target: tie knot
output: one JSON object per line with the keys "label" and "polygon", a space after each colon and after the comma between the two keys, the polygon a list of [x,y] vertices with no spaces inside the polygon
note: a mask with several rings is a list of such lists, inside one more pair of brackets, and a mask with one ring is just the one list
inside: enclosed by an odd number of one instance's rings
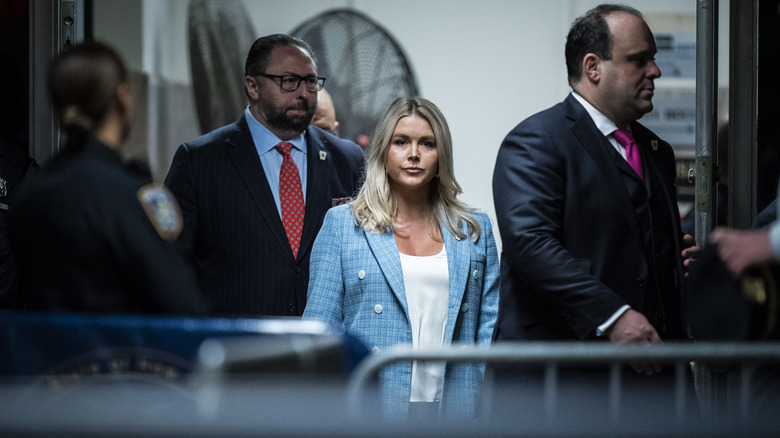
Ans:
{"label": "tie knot", "polygon": [[285,156],[289,156],[291,152],[292,144],[288,142],[280,142],[279,144],[274,147],[281,153],[281,154]]}
{"label": "tie knot", "polygon": [[616,129],[613,133],[614,137],[619,144],[625,148],[632,143],[634,143],[634,139],[630,132],[620,129]]}

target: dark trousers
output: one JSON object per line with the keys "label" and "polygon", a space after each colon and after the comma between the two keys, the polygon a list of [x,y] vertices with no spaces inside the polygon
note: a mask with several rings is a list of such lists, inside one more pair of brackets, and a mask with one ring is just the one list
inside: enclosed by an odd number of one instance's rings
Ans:
{"label": "dark trousers", "polygon": [[[593,367],[575,366],[560,367],[557,376],[546,379],[543,367],[503,365],[492,368],[484,389],[479,415],[503,423],[509,428],[514,423],[523,430],[556,431],[563,433],[579,433],[583,436],[614,433],[623,430],[652,430],[678,432],[681,425],[690,427],[698,423],[700,417],[690,367],[686,364],[681,371],[681,385],[678,390],[676,379],[677,369],[673,366],[666,366],[660,374],[649,376],[636,374],[631,367],[623,366],[619,376],[611,376],[606,366]],[[619,387],[611,384],[619,379]]]}

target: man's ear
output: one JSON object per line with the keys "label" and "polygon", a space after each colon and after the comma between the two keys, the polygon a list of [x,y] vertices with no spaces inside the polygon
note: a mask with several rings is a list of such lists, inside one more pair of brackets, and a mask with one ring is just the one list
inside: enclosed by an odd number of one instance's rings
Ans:
{"label": "man's ear", "polygon": [[601,73],[601,68],[602,60],[596,55],[592,53],[589,53],[584,56],[582,63],[583,71],[583,77],[587,78],[591,83],[597,83],[600,81]]}
{"label": "man's ear", "polygon": [[251,100],[255,100],[259,99],[259,85],[256,78],[251,76],[245,76],[245,88],[247,94]]}

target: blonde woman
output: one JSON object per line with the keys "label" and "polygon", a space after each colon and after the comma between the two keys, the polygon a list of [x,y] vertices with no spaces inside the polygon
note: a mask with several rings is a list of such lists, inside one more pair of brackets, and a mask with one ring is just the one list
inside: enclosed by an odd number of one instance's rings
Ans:
{"label": "blonde woman", "polygon": [[[473,210],[456,199],[461,189],[454,176],[451,137],[446,121],[437,107],[428,100],[417,98],[401,98],[392,103],[376,130],[368,157],[365,182],[353,203],[330,209],[313,247],[307,305],[303,317],[341,324],[376,352],[402,343],[422,348],[454,343],[489,345],[497,312],[499,263],[492,228],[487,215]],[[463,413],[472,411],[483,373],[482,365],[422,363],[403,363],[388,368],[379,376],[383,404],[393,412],[417,414],[430,412]]]}

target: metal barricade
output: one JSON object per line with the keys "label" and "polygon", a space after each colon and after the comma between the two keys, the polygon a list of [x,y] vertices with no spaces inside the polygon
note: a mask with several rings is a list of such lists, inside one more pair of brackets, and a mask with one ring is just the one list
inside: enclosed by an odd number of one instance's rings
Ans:
{"label": "metal barricade", "polygon": [[[780,364],[780,343],[769,342],[759,343],[672,342],[660,345],[617,345],[606,343],[566,342],[522,342],[514,343],[506,342],[487,347],[468,345],[451,346],[425,350],[414,350],[407,346],[393,348],[368,358],[356,369],[348,384],[347,393],[347,409],[354,417],[361,417],[365,404],[363,399],[374,376],[387,366],[407,361],[445,361],[449,363],[475,362],[491,365],[512,363],[543,366],[544,370],[544,385],[543,408],[548,418],[554,418],[559,401],[558,389],[558,375],[561,367],[572,365],[599,365],[609,367],[609,418],[614,421],[620,416],[622,390],[621,385],[621,374],[625,364],[640,361],[647,361],[673,365],[675,370],[675,422],[680,425],[686,422],[686,407],[689,395],[684,388],[685,374],[691,375],[691,366],[708,367],[738,366],[740,370],[739,389],[729,396],[734,398],[732,405],[737,407],[736,417],[745,419],[751,410],[751,400],[749,389],[752,369],[756,363]],[[701,415],[706,419],[716,415],[711,396],[697,392],[696,396]],[[493,402],[490,391],[484,390],[481,405],[482,409],[490,410]],[[709,390],[708,382],[697,386]]]}

